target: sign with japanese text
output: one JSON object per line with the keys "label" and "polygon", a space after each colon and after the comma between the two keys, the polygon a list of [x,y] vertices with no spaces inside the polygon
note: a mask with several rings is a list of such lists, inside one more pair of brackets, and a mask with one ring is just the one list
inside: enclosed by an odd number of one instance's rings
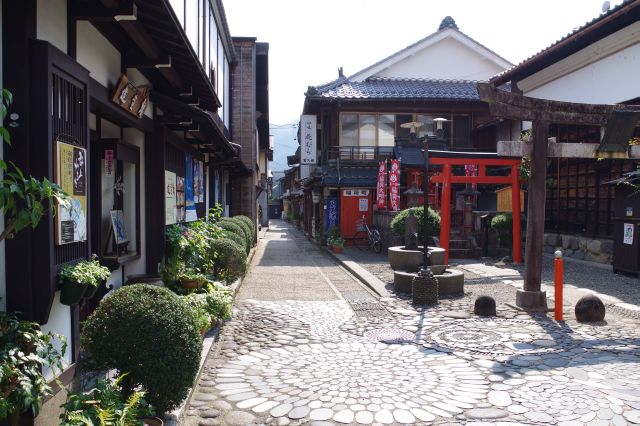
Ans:
{"label": "sign with japanese text", "polygon": [[86,149],[56,140],[56,161],[55,165],[56,177],[56,183],[70,196],[70,204],[66,207],[59,205],[55,217],[56,221],[55,234],[57,245],[85,241],[87,237],[87,178],[86,174],[87,166]]}
{"label": "sign with japanese text", "polygon": [[326,199],[325,227],[325,230],[327,230],[334,226],[337,227],[339,226],[339,199],[336,197],[330,197]]}
{"label": "sign with japanese text", "polygon": [[300,126],[300,133],[301,141],[300,139],[301,151],[301,164],[317,164],[316,154],[317,156],[316,139],[316,129],[317,117],[314,115],[301,115]]}
{"label": "sign with japanese text", "polygon": [[389,176],[389,189],[390,207],[392,211],[400,211],[400,195],[399,191],[400,181],[400,160],[391,160],[391,164]]}
{"label": "sign with japanese text", "polygon": [[634,227],[635,226],[631,223],[624,223],[624,227],[623,244],[632,245],[633,245]]}
{"label": "sign with japanese text", "polygon": [[359,211],[362,212],[367,212],[369,209],[369,199],[367,198],[360,198],[359,201]]}
{"label": "sign with japanese text", "polygon": [[177,210],[176,201],[177,191],[176,193],[177,178],[175,173],[165,170],[165,224],[170,225],[176,223]]}
{"label": "sign with japanese text", "polygon": [[377,194],[376,205],[378,209],[386,209],[387,202],[386,197],[386,161],[379,163],[378,170],[377,190]]}
{"label": "sign with japanese text", "polygon": [[114,170],[114,150],[112,149],[106,149],[104,152],[104,173],[106,177],[109,177],[113,176]]}
{"label": "sign with japanese text", "polygon": [[150,90],[148,87],[135,87],[125,75],[121,75],[111,101],[118,105],[124,110],[140,119],[142,118],[148,105]]}
{"label": "sign with japanese text", "polygon": [[368,196],[369,194],[369,190],[367,189],[346,189],[348,190],[343,190],[343,195],[346,196]]}

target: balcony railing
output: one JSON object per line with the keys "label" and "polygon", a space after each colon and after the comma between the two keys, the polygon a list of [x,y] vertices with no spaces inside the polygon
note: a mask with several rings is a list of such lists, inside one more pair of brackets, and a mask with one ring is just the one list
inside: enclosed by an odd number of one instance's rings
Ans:
{"label": "balcony railing", "polygon": [[339,159],[345,161],[380,161],[391,157],[394,147],[362,146],[334,146],[329,148],[328,155],[329,160],[334,160]]}

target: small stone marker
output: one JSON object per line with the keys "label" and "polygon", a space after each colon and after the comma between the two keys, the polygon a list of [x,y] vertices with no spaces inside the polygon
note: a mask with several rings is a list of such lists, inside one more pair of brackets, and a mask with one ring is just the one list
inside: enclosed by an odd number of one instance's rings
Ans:
{"label": "small stone marker", "polygon": [[575,312],[576,320],[580,322],[596,322],[604,320],[605,314],[605,307],[603,302],[595,295],[585,295],[577,303],[575,307]]}
{"label": "small stone marker", "polygon": [[496,302],[492,297],[484,295],[485,296],[479,296],[476,300],[474,306],[474,314],[480,316],[496,316]]}

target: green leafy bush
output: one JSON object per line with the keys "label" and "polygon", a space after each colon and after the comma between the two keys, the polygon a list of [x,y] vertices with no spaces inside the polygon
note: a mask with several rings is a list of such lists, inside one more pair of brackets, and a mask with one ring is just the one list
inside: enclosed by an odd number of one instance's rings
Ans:
{"label": "green leafy bush", "polygon": [[235,216],[230,218],[224,219],[234,223],[238,225],[243,231],[248,244],[249,251],[253,245],[254,236],[253,235],[252,226],[242,219],[242,216]]}
{"label": "green leafy bush", "polygon": [[223,230],[234,233],[242,238],[243,242],[242,246],[245,252],[248,253],[251,246],[244,228],[239,224],[235,221],[228,218],[219,221],[217,226],[220,226]]}
{"label": "green leafy bush", "polygon": [[[43,333],[37,323],[20,320],[12,313],[0,312],[0,420],[30,409],[34,415],[37,415],[46,396],[51,395],[51,388],[43,375],[43,367],[50,367],[57,374],[62,371],[62,358],[66,349],[66,341],[64,336]],[[54,343],[54,338],[60,339],[62,343],[61,350],[57,349]]]}
{"label": "green leafy bush", "polygon": [[238,216],[234,216],[235,219],[242,221],[247,224],[250,228],[250,232],[252,237],[253,244],[251,245],[254,245],[258,242],[256,241],[257,235],[256,225],[255,222],[249,217],[244,215],[240,215]]}
{"label": "green leafy bush", "polygon": [[175,408],[185,399],[198,371],[202,344],[198,325],[189,307],[179,296],[167,289],[145,284],[135,284],[120,288],[110,296],[102,300],[99,306],[85,322],[81,342],[88,355],[87,368],[93,370],[117,369],[119,373],[128,373],[123,382],[124,391],[131,391],[139,385],[146,392],[148,400],[162,412]]}
{"label": "green leafy bush", "polygon": [[502,213],[493,217],[491,221],[491,228],[496,231],[500,240],[504,242],[508,242],[512,241],[512,213]]}
{"label": "green leafy bush", "polygon": [[60,416],[61,420],[60,426],[112,425],[129,426],[136,426],[144,424],[138,417],[150,417],[155,415],[155,410],[147,404],[144,398],[145,392],[135,391],[129,395],[124,394],[119,384],[127,374],[123,374],[113,383],[103,379],[97,381],[94,387],[86,393],[68,393],[67,402],[61,406],[66,411]]}
{"label": "green leafy bush", "polygon": [[94,260],[88,261],[84,260],[72,265],[65,265],[60,269],[59,278],[61,282],[65,280],[70,282],[89,285],[93,287],[98,287],[100,283],[106,280],[110,277],[111,273],[107,267],[101,266],[98,260]]}
{"label": "green leafy bush", "polygon": [[242,247],[246,247],[246,252],[247,254],[251,251],[250,250],[247,246],[246,241],[244,237],[236,233],[231,231],[225,230],[223,233],[224,238],[230,239]]}
{"label": "green leafy bush", "polygon": [[231,283],[245,274],[247,266],[247,255],[245,249],[233,241],[225,238],[221,238],[212,242],[211,248],[215,253],[216,258],[214,268],[214,274],[218,279],[227,283]]}
{"label": "green leafy bush", "polygon": [[[410,209],[406,209],[398,213],[391,222],[390,226],[393,233],[395,234],[404,236],[406,219]],[[439,237],[441,219],[439,214],[429,207],[428,214],[428,235],[432,237]],[[412,207],[414,213],[418,221],[418,238],[421,239],[424,235],[423,231],[424,229],[424,207]]]}

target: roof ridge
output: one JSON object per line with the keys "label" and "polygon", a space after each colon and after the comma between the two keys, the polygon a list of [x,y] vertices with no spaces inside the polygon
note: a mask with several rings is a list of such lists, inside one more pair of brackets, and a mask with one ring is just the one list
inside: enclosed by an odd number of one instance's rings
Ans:
{"label": "roof ridge", "polygon": [[605,13],[602,13],[580,26],[575,28],[570,32],[559,39],[513,66],[492,77],[491,80],[495,80],[523,66],[544,55],[544,53],[562,43],[569,38],[587,29],[598,22],[612,15],[621,9],[639,0],[624,0],[617,6],[616,6]]}
{"label": "roof ridge", "polygon": [[430,82],[457,83],[470,83],[489,82],[486,80],[478,80],[456,79],[430,78],[426,77],[422,78],[420,77],[377,77],[373,76],[375,77],[370,77],[363,81],[407,81]]}

